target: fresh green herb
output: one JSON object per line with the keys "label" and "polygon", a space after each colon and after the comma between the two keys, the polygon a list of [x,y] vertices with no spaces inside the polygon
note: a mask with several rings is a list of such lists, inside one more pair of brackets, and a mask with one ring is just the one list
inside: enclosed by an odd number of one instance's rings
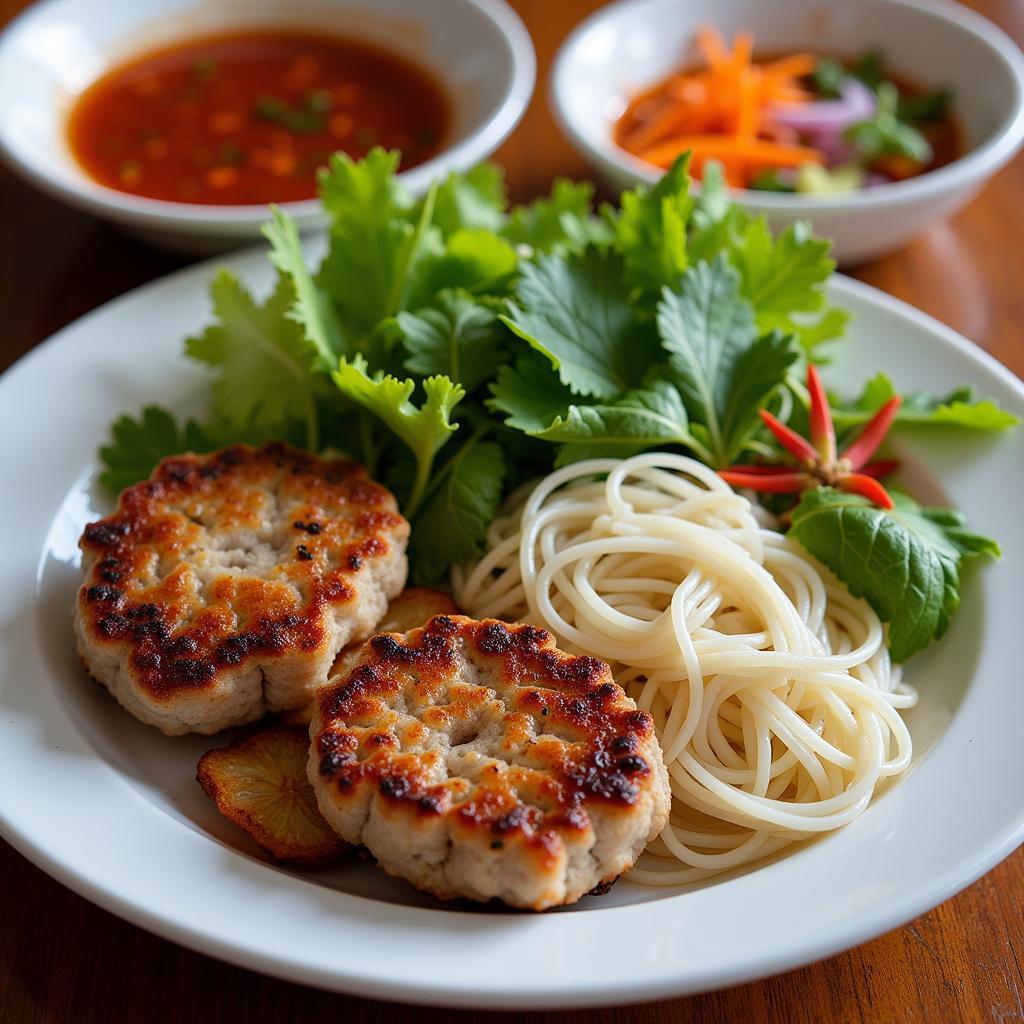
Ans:
{"label": "fresh green herb", "polygon": [[397,318],[407,356],[404,363],[406,369],[419,376],[444,375],[459,382],[470,394],[492,375],[494,366],[503,362],[507,335],[493,308],[479,303],[465,291],[449,290],[440,293],[433,306],[412,312],[400,312]]}
{"label": "fresh green herb", "polygon": [[421,382],[425,400],[418,409],[410,400],[417,385],[412,379],[399,380],[392,376],[380,374],[370,375],[365,359],[356,355],[351,362],[343,358],[332,377],[342,394],[372,413],[407,446],[415,460],[415,474],[404,507],[410,517],[414,516],[430,480],[434,457],[458,426],[450,421],[451,412],[464,396],[465,390],[445,376],[431,376]]}
{"label": "fresh green herb", "polygon": [[484,545],[487,529],[496,514],[502,497],[505,474],[505,458],[501,447],[491,442],[482,442],[475,438],[462,445],[440,470],[424,501],[411,542],[414,560],[424,578],[433,581],[441,580],[451,565],[464,564],[476,557]]}
{"label": "fresh green herb", "polygon": [[625,261],[615,253],[592,245],[579,254],[543,256],[536,264],[525,263],[510,315],[502,319],[511,330],[548,358],[563,383],[576,394],[604,398],[615,396],[639,384],[648,367],[658,358],[657,339],[635,317],[628,300],[631,289],[625,274]]}
{"label": "fresh green herb", "polygon": [[879,88],[884,82],[886,70],[884,53],[878,49],[872,49],[863,54],[851,67],[850,73],[870,88],[877,92]]}
{"label": "fresh green herb", "polygon": [[568,250],[580,251],[589,241],[604,242],[608,241],[608,229],[592,216],[591,207],[594,187],[588,182],[573,182],[556,177],[549,197],[539,199],[527,205],[516,206],[510,212],[507,223],[500,233],[511,243],[528,247],[534,253],[561,252]]}
{"label": "fresh green herb", "polygon": [[173,416],[159,406],[146,406],[137,420],[124,414],[111,425],[111,443],[100,448],[100,456],[106,468],[100,475],[100,483],[115,493],[132,484],[149,476],[159,461],[166,457],[187,451],[202,452],[214,450],[218,444],[193,420],[188,420],[183,427],[179,427]]}
{"label": "fresh green herb", "polygon": [[273,294],[260,306],[233,275],[221,270],[211,284],[212,303],[217,322],[200,335],[186,340],[186,354],[216,370],[212,408],[215,416],[244,435],[253,431],[270,436],[288,436],[298,418],[304,425],[305,445],[316,452],[321,445],[315,401],[316,379],[311,372],[317,353],[298,322],[286,315],[295,302],[295,292],[290,278],[281,274]]}
{"label": "fresh green herb", "polygon": [[[897,423],[945,425],[965,429],[986,432],[1004,431],[1019,424],[1020,420],[988,399],[978,398],[971,387],[961,387],[944,396],[935,397],[919,392],[904,393],[902,403],[896,419]],[[838,429],[846,429],[867,422],[883,404],[897,394],[894,384],[886,374],[880,373],[867,382],[860,396],[851,403],[845,404],[840,401],[833,404],[833,415]]]}
{"label": "fresh green herb", "polygon": [[687,227],[694,203],[690,193],[687,160],[677,162],[651,190],[642,184],[622,196],[620,212],[615,221],[615,247],[622,254],[628,271],[641,289],[657,294],[664,287],[676,287],[687,267]]}
{"label": "fresh green herb", "polygon": [[556,415],[548,427],[531,431],[531,436],[560,445],[555,464],[560,466],[585,459],[605,457],[625,458],[651,448],[681,445],[701,455],[710,457],[704,447],[689,430],[687,413],[679,390],[668,381],[656,381],[648,388],[631,391],[611,404],[589,405],[571,405],[563,415]]}
{"label": "fresh green herb", "polygon": [[843,137],[855,147],[859,156],[866,161],[892,155],[904,157],[926,165],[932,158],[933,150],[927,139],[915,128],[898,117],[899,93],[895,85],[883,81],[877,89],[878,103],[876,114],[870,119],[851,126],[845,130]]}
{"label": "fresh green herb", "polygon": [[670,364],[692,420],[703,427],[699,434],[705,439],[693,450],[705,461],[716,467],[725,467],[740,455],[758,423],[758,410],[766,398],[785,380],[786,372],[799,356],[789,336],[775,332],[758,337],[753,308],[740,294],[740,274],[720,255],[713,264],[700,263],[684,278],[679,292],[666,291],[658,309],[658,327],[661,340],[670,357]]}
{"label": "fresh green herb", "polygon": [[289,131],[298,134],[316,134],[326,130],[326,118],[322,110],[308,106],[296,107],[281,99],[273,96],[262,96],[257,99],[253,108],[253,113],[257,118],[277,124]]}
{"label": "fresh green herb", "polygon": [[965,529],[962,516],[953,510],[921,507],[906,495],[893,492],[894,510],[884,511],[860,496],[824,488],[808,492],[792,514],[791,536],[833,571],[855,596],[866,598],[884,622],[889,622],[889,648],[894,661],[902,662],[944,634],[960,600],[960,575],[964,561],[978,556],[999,557],[998,544]]}
{"label": "fresh green herb", "polygon": [[850,74],[840,61],[830,58],[821,58],[818,63],[812,76],[812,83],[815,91],[821,99],[833,99],[839,97],[843,82]]}
{"label": "fresh green herb", "polygon": [[[667,447],[685,450],[715,466],[778,456],[778,444],[756,415],[763,405],[793,426],[810,415],[795,369],[843,331],[846,314],[828,304],[824,286],[833,267],[826,245],[800,226],[773,238],[764,222],[730,203],[716,166],[708,165],[700,197],[693,199],[682,162],[659,184],[624,194],[620,208],[593,212],[591,186],[557,181],[548,197],[508,210],[501,173],[489,166],[450,176],[415,202],[396,179],[399,154],[375,150],[359,162],[337,154],[318,178],[329,229],[326,255],[318,268],[309,264],[295,222],[277,209],[265,229],[278,279],[271,295],[259,302],[226,270],[212,282],[215,323],[186,343],[187,353],[210,367],[212,388],[207,416],[180,428],[167,412],[149,407],[139,419],[119,419],[102,454],[105,484],[115,489],[144,478],[167,453],[279,438],[317,450],[329,447],[353,455],[394,489],[413,526],[410,572],[418,582],[440,581],[448,566],[480,555],[489,521],[509,490],[574,459]],[[994,405],[960,391],[940,399],[907,395],[901,417],[976,429],[1004,429],[1014,419]],[[837,404],[839,430],[855,429],[891,396],[892,384],[879,376],[852,402]],[[962,546],[985,548],[960,529]]]}
{"label": "fresh green herb", "polygon": [[785,193],[792,193],[797,191],[796,187],[781,180],[777,171],[762,171],[752,181],[750,187],[755,190]]}
{"label": "fresh green herb", "polygon": [[897,109],[897,117],[902,121],[910,123],[935,122],[942,121],[949,117],[952,103],[952,94],[948,89],[942,88],[921,95],[905,96],[900,97]]}
{"label": "fresh green herb", "polygon": [[196,79],[201,82],[206,82],[215,77],[219,69],[217,62],[213,58],[207,57],[197,59],[193,65],[193,74]]}

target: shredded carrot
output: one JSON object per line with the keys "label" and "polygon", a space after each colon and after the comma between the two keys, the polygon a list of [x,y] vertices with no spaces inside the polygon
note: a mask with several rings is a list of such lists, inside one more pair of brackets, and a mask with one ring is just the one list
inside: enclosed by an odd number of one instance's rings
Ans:
{"label": "shredded carrot", "polygon": [[784,78],[790,78],[806,76],[814,72],[818,64],[818,59],[813,53],[803,52],[767,62],[761,65],[761,69],[766,76],[778,76]]}
{"label": "shredded carrot", "polygon": [[658,166],[668,166],[682,153],[689,151],[695,156],[706,158],[738,158],[759,168],[798,166],[807,163],[824,163],[824,155],[821,151],[805,146],[778,143],[759,139],[746,139],[716,135],[684,135],[650,148],[638,155],[643,159]]}
{"label": "shredded carrot", "polygon": [[666,167],[681,153],[692,150],[691,172],[699,177],[708,158],[721,162],[727,183],[744,188],[765,168],[795,168],[810,162],[824,162],[821,152],[797,144],[794,133],[779,126],[770,114],[772,103],[800,104],[814,99],[801,80],[815,69],[817,57],[804,51],[761,63],[753,62],[754,40],[751,32],[738,32],[730,48],[716,27],[704,24],[695,34],[698,48],[704,63],[700,68],[674,74],[635,95],[615,125],[615,140],[623,149],[659,167]]}
{"label": "shredded carrot", "polygon": [[712,68],[716,69],[724,65],[728,59],[724,39],[716,26],[706,25],[699,28],[697,32],[697,42],[704,55],[705,59]]}

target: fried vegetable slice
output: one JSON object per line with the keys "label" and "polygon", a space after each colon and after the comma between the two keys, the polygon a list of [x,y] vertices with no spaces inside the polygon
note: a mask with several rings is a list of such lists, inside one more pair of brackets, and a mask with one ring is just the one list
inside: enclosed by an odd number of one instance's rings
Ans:
{"label": "fried vegetable slice", "polygon": [[239,738],[226,747],[213,749],[204,754],[197,767],[197,781],[216,804],[220,813],[244,830],[275,860],[301,864],[322,864],[335,860],[347,846],[332,831],[320,814],[314,793],[305,773],[310,741],[305,730],[282,726],[274,726]]}
{"label": "fried vegetable slice", "polygon": [[[449,595],[437,589],[424,587],[408,587],[392,601],[385,615],[376,628],[376,633],[391,632],[404,633],[424,625],[433,616],[441,614],[458,614],[458,609]],[[338,653],[330,671],[331,677],[347,673],[357,660],[363,646],[362,641],[347,645]],[[309,724],[312,714],[312,704],[282,713],[281,720],[286,724],[300,726]]]}

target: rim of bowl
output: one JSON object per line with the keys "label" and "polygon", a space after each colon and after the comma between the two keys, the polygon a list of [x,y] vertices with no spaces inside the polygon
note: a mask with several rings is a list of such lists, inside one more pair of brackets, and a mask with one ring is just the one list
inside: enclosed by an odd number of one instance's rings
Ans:
{"label": "rim of bowl", "polygon": [[[5,133],[0,130],[0,154],[11,167],[46,193],[115,221],[190,229],[212,234],[219,228],[264,223],[270,203],[237,205],[188,203],[155,199],[123,193],[95,182],[74,162],[71,180],[58,180],[47,176],[45,164],[25,159],[16,147],[10,146]],[[457,168],[467,168],[488,156],[507,138],[523,116],[532,97],[536,81],[536,55],[530,35],[517,13],[503,0],[463,0],[480,11],[496,28],[510,50],[512,72],[502,97],[486,121],[472,133],[454,142],[426,161],[398,175],[398,180],[412,193],[422,192],[431,181]],[[304,227],[323,217],[320,197],[276,204]],[[42,0],[31,5],[12,20],[0,35],[0,56],[7,37],[57,0]],[[443,70],[434,69],[447,87]]]}
{"label": "rim of bowl", "polygon": [[[869,207],[879,209],[934,197],[953,189],[985,180],[1011,159],[1024,142],[1024,53],[1002,29],[975,11],[952,0],[870,0],[876,4],[905,7],[946,22],[955,29],[974,35],[1002,60],[1015,82],[1012,110],[991,137],[948,164],[912,178],[834,195],[792,194],[730,188],[730,194],[738,200],[766,211],[793,213],[802,210],[817,214]],[[629,7],[642,5],[645,0],[615,0],[581,22],[560,46],[549,80],[549,97],[556,120],[573,145],[599,165],[606,164],[653,184],[665,173],[616,146],[609,138],[607,148],[594,146],[577,128],[577,120],[567,114],[560,97],[569,84],[568,59],[584,34],[608,16]]]}

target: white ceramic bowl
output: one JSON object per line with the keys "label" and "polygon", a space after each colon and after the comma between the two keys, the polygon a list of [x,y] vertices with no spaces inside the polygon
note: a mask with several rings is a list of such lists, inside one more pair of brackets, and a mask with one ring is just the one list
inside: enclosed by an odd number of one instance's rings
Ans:
{"label": "white ceramic bowl", "polygon": [[[216,251],[257,238],[268,211],[265,205],[203,205],[154,200],[125,194],[96,183],[79,167],[66,142],[65,119],[78,94],[113,65],[136,53],[181,38],[236,28],[282,26],[351,35],[404,55],[432,71],[444,85],[454,109],[451,142],[436,157],[400,175],[408,190],[421,195],[433,180],[453,169],[464,169],[488,157],[512,131],[529,103],[535,80],[535,56],[529,36],[516,14],[501,0],[273,0],[205,0],[135,0],[110,4],[104,0],[45,0],[28,8],[0,37],[0,150],[12,167],[43,190],[161,244],[191,252]],[[323,223],[318,200],[282,204],[304,229]]]}
{"label": "white ceramic bowl", "polygon": [[552,107],[570,141],[615,187],[626,188],[641,180],[656,181],[661,172],[618,148],[611,139],[611,128],[631,94],[697,58],[693,32],[702,23],[715,23],[728,38],[741,29],[752,30],[759,50],[769,54],[805,49],[853,57],[871,48],[882,47],[894,69],[926,84],[948,86],[954,94],[954,109],[963,129],[966,153],[951,164],[915,178],[860,191],[824,197],[737,190],[736,200],[780,227],[799,219],[811,220],[817,232],[834,239],[836,256],[850,264],[896,249],[931,222],[951,215],[964,206],[990,177],[1014,155],[1024,139],[1024,54],[1003,32],[965,6],[943,0],[671,0],[627,0],[603,8],[577,28],[561,48],[550,82]]}

